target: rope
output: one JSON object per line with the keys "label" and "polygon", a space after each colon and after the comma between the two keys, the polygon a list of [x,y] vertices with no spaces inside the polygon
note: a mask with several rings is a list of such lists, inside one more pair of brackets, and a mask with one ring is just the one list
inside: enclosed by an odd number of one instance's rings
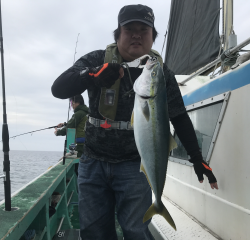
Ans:
{"label": "rope", "polygon": [[230,67],[235,64],[238,57],[240,56],[238,52],[232,54],[231,52],[230,54],[230,50],[226,50],[226,51],[222,53],[221,58],[222,65],[222,69],[226,66],[230,66]]}
{"label": "rope", "polygon": [[[221,45],[220,43],[220,48],[219,53],[217,58],[220,56],[222,48],[223,40],[223,36],[221,36],[220,41]],[[214,73],[217,68],[218,62],[215,66],[214,70],[210,78],[212,78],[216,75]]]}

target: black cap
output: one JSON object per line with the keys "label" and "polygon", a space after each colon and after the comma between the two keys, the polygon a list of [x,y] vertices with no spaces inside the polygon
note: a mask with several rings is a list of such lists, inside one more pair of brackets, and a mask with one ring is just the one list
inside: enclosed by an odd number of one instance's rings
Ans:
{"label": "black cap", "polygon": [[144,23],[150,26],[150,27],[154,27],[154,14],[152,9],[147,6],[139,4],[137,5],[128,5],[123,7],[120,11],[118,17],[118,23],[122,26],[130,22],[135,21],[139,21]]}

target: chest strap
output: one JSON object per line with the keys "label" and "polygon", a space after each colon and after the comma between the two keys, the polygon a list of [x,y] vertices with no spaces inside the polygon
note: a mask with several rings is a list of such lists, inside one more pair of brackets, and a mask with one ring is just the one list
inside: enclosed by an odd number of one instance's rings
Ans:
{"label": "chest strap", "polygon": [[[133,127],[132,127],[130,122],[120,121],[112,121],[108,119],[107,122],[107,123],[111,125],[111,127],[107,128],[103,128],[106,130],[116,129],[121,130],[133,130]],[[100,125],[104,125],[106,120],[102,120],[94,118],[89,116],[89,122],[96,127],[103,127]]]}

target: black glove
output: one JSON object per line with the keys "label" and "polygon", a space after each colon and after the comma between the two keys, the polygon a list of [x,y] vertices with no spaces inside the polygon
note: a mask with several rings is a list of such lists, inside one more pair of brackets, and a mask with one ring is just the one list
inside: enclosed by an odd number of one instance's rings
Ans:
{"label": "black glove", "polygon": [[89,77],[90,75],[93,79],[96,86],[101,87],[111,87],[119,77],[120,76],[119,71],[121,67],[121,65],[116,63],[106,63],[96,68],[93,68],[89,69]]}
{"label": "black glove", "polygon": [[209,166],[202,158],[202,156],[200,152],[199,154],[198,154],[190,159],[189,161],[192,163],[193,163],[194,169],[199,181],[203,181],[204,180],[203,175],[204,174],[208,177],[209,183],[216,183],[217,181],[213,173],[212,174],[212,170]]}

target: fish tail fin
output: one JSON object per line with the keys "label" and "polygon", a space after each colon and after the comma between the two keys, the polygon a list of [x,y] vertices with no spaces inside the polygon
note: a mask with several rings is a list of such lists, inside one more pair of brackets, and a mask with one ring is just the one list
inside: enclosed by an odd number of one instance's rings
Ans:
{"label": "fish tail fin", "polygon": [[170,214],[167,209],[166,209],[164,205],[163,204],[163,208],[162,210],[159,214],[164,217],[171,226],[176,230],[177,230],[176,227],[176,226],[173,219],[172,218]]}
{"label": "fish tail fin", "polygon": [[156,202],[154,202],[149,208],[145,214],[143,218],[143,223],[147,221],[151,218],[156,214],[158,214],[164,217],[169,224],[176,230],[176,226],[174,222],[174,221],[162,202],[161,203],[162,207],[161,205],[160,210],[157,206],[156,208]]}

